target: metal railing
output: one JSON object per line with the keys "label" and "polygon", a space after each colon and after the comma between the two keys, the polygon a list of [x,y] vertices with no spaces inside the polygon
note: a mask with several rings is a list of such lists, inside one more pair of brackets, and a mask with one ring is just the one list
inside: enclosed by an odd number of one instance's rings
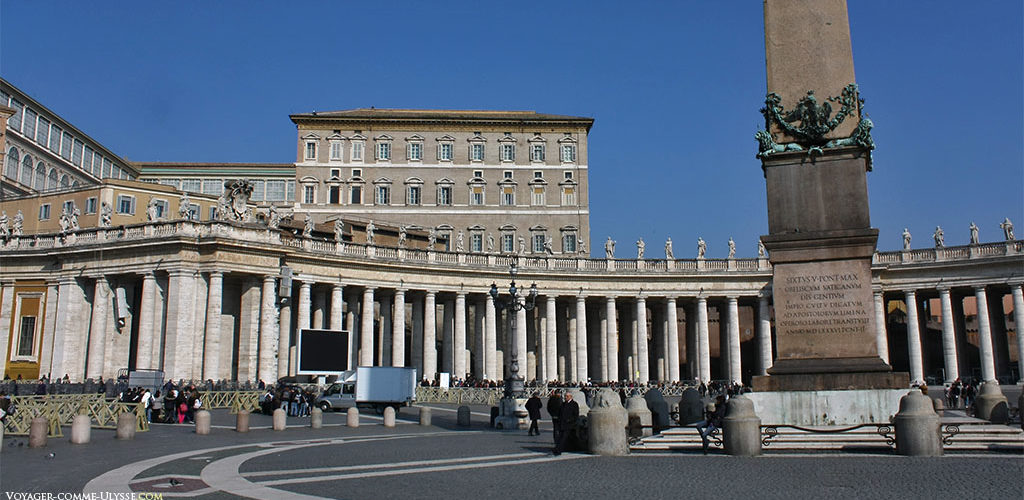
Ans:
{"label": "metal railing", "polygon": [[61,426],[71,425],[75,416],[81,414],[88,415],[92,422],[91,426],[95,428],[111,429],[116,428],[118,416],[123,413],[135,413],[137,431],[146,431],[150,428],[145,413],[145,409],[141,403],[125,403],[106,399],[100,394],[75,394],[59,395],[53,394],[44,396],[12,396],[11,400],[15,411],[7,416],[5,424],[5,432],[14,435],[28,435],[33,418],[42,416],[48,420],[48,437],[59,437],[63,435]]}

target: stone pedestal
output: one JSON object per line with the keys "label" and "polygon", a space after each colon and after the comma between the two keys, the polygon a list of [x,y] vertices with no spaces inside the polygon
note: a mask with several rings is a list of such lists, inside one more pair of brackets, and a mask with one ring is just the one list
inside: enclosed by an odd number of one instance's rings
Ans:
{"label": "stone pedestal", "polygon": [[754,392],[743,395],[753,402],[756,412],[766,425],[781,424],[806,426],[849,425],[889,422],[891,417],[898,411],[900,398],[906,393],[906,389],[860,389],[854,390],[786,391],[764,392]]}
{"label": "stone pedestal", "polygon": [[470,427],[471,423],[471,412],[469,406],[460,406],[457,410],[457,425],[461,427]]}
{"label": "stone pedestal", "polygon": [[704,417],[704,403],[698,391],[689,387],[682,394],[679,405],[679,412],[678,423],[681,425],[686,425],[702,421]]}
{"label": "stone pedestal", "polygon": [[313,407],[311,411],[310,427],[313,429],[318,429],[322,428],[323,422],[323,413],[321,409],[317,407]]}
{"label": "stone pedestal", "polygon": [[431,411],[430,407],[420,407],[419,416],[419,426],[430,426],[432,418]]}
{"label": "stone pedestal", "polygon": [[282,431],[286,429],[287,423],[287,414],[283,408],[278,408],[273,411],[272,418],[272,427],[274,431]]}
{"label": "stone pedestal", "polygon": [[723,420],[723,443],[726,454],[737,456],[757,456],[762,454],[762,445],[760,433],[761,420],[756,414],[753,403],[743,395],[731,397],[727,404],[726,414]]}
{"label": "stone pedestal", "polygon": [[629,450],[625,429],[627,422],[627,411],[621,404],[618,394],[607,388],[601,388],[594,399],[594,406],[588,414],[588,451],[593,454],[611,456],[620,456],[628,454]]}
{"label": "stone pedestal", "polygon": [[249,431],[249,419],[250,415],[249,411],[245,410],[240,410],[236,415],[236,425],[235,430],[241,433],[245,433]]}
{"label": "stone pedestal", "polygon": [[999,424],[1004,424],[1008,422],[1009,416],[1008,402],[997,381],[988,381],[981,385],[975,404],[977,417]]}
{"label": "stone pedestal", "polygon": [[913,456],[941,456],[943,452],[940,429],[940,417],[935,413],[932,401],[919,390],[913,389],[900,400],[900,410],[892,419],[895,430],[896,452],[902,455]]}
{"label": "stone pedestal", "polygon": [[116,437],[117,439],[128,440],[134,439],[137,430],[136,417],[134,413],[122,413],[118,415],[117,422]]}
{"label": "stone pedestal", "polygon": [[355,407],[351,407],[347,409],[346,420],[346,426],[351,428],[355,428],[359,427],[359,410]]}
{"label": "stone pedestal", "polygon": [[671,425],[670,409],[668,404],[660,390],[656,389],[651,389],[644,394],[644,399],[651,414],[653,430],[656,433],[660,433],[664,429]]}
{"label": "stone pedestal", "polygon": [[640,396],[633,396],[626,399],[626,408],[628,419],[628,424],[631,437],[644,437],[652,435],[652,413],[648,408],[645,399]]}
{"label": "stone pedestal", "polygon": [[211,415],[209,411],[205,410],[200,410],[195,413],[195,433],[198,435],[208,435],[211,430]]}
{"label": "stone pedestal", "polygon": [[525,407],[526,398],[502,398],[499,402],[499,414],[495,421],[495,427],[504,430],[518,430],[527,429],[529,424],[528,419],[528,412]]}
{"label": "stone pedestal", "polygon": [[385,408],[383,415],[383,425],[386,427],[391,428],[395,427],[396,423],[396,412],[394,408],[389,406]]}
{"label": "stone pedestal", "polygon": [[91,419],[88,415],[80,414],[74,416],[72,421],[70,442],[74,444],[88,444],[91,438]]}
{"label": "stone pedestal", "polygon": [[28,446],[32,448],[45,447],[46,445],[48,434],[48,421],[46,417],[40,417],[42,416],[31,419]]}

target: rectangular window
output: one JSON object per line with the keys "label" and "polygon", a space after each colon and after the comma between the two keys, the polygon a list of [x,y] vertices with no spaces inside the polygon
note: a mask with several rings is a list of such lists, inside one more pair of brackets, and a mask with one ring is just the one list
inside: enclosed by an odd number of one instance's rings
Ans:
{"label": "rectangular window", "polygon": [[155,200],[156,215],[157,219],[163,219],[169,217],[169,205],[168,201],[164,200]]}
{"label": "rectangular window", "polygon": [[453,149],[453,143],[439,143],[438,146],[438,159],[442,161],[452,161]]}
{"label": "rectangular window", "polygon": [[202,194],[215,195],[220,196],[223,192],[224,187],[222,179],[204,179],[202,182]]}
{"label": "rectangular window", "polygon": [[97,153],[94,157],[93,163],[92,170],[93,175],[97,177],[101,177],[103,161],[104,161],[103,157]]}
{"label": "rectangular window", "polygon": [[473,177],[476,178],[483,178],[483,171],[481,170],[474,170],[473,173]]}
{"label": "rectangular window", "polygon": [[407,205],[421,205],[421,186],[409,186],[407,194]]}
{"label": "rectangular window", "polygon": [[534,178],[537,179],[543,179],[543,172],[541,171],[534,171]]}
{"label": "rectangular window", "polygon": [[381,185],[376,187],[376,193],[375,204],[380,205],[390,205],[390,186],[385,185]]}
{"label": "rectangular window", "polygon": [[268,180],[266,183],[266,201],[270,202],[279,201],[285,201],[286,197],[286,183],[282,180]]}
{"label": "rectangular window", "polygon": [[23,133],[26,137],[30,139],[34,138],[36,129],[37,114],[33,110],[29,108],[25,108]]}
{"label": "rectangular window", "polygon": [[378,142],[377,145],[377,160],[382,160],[387,161],[391,159],[391,142]]}
{"label": "rectangular window", "polygon": [[189,220],[195,221],[199,220],[200,210],[200,206],[197,204],[191,204],[191,202],[188,206],[188,211],[187,215]]}
{"label": "rectangular window", "polygon": [[50,123],[47,119],[40,117],[39,119],[39,123],[35,138],[36,142],[44,147],[47,147],[49,143],[49,135]]}
{"label": "rectangular window", "polygon": [[484,144],[472,144],[470,148],[470,157],[471,161],[484,161]]}
{"label": "rectangular window", "polygon": [[513,162],[515,159],[515,144],[507,143],[503,143],[501,146],[501,161],[506,162]]}
{"label": "rectangular window", "polygon": [[513,179],[513,172],[509,170],[510,171],[504,171],[503,174],[503,178],[506,179]]}
{"label": "rectangular window", "polygon": [[21,129],[22,116],[23,106],[20,102],[12,99],[10,106],[15,109],[15,114],[11,116],[8,120],[8,127],[11,129],[20,131]]}
{"label": "rectangular window", "polygon": [[363,159],[364,142],[360,141],[356,141],[352,143],[352,148],[351,157],[352,161],[362,161]]}
{"label": "rectangular window", "polygon": [[335,178],[340,179],[340,175],[341,169],[332,169],[330,170],[331,178]]}
{"label": "rectangular window", "polygon": [[296,182],[293,180],[287,180],[286,183],[285,195],[286,199],[285,201],[295,201],[296,191]]}
{"label": "rectangular window", "polygon": [[73,141],[72,137],[66,132],[64,132],[62,137],[61,142],[60,156],[67,160],[70,160],[71,156]]}
{"label": "rectangular window", "polygon": [[60,153],[60,143],[62,132],[62,128],[53,125],[52,132],[49,138],[49,148],[53,153],[58,154]]}
{"label": "rectangular window", "polygon": [[51,208],[50,204],[44,204],[39,207],[39,220],[46,220],[50,219],[50,208]]}
{"label": "rectangular window", "polygon": [[105,178],[111,177],[111,173],[113,169],[113,164],[110,160],[104,159],[103,162],[103,166],[102,177]]}
{"label": "rectangular window", "polygon": [[531,144],[531,162],[543,162],[545,159],[545,144]]}
{"label": "rectangular window", "polygon": [[538,234],[534,234],[532,239],[533,241],[533,253],[541,253],[545,251],[544,247],[545,241],[545,235],[542,233]]}
{"label": "rectangular window", "polygon": [[[32,356],[34,347],[36,316],[22,316],[21,319],[18,349],[17,356]],[[25,305],[23,300],[23,306]]]}
{"label": "rectangular window", "polygon": [[577,244],[576,235],[572,233],[568,233],[563,235],[563,240],[562,244],[564,253],[573,253],[577,252]]}
{"label": "rectangular window", "polygon": [[84,143],[79,140],[75,139],[73,144],[72,155],[71,160],[73,164],[77,166],[81,166],[82,156],[84,147]]}
{"label": "rectangular window", "polygon": [[133,215],[135,212],[135,199],[133,196],[125,195],[118,195],[117,200],[117,208],[116,210],[118,214]]}
{"label": "rectangular window", "polygon": [[483,233],[473,233],[470,237],[470,252],[483,252]]}
{"label": "rectangular window", "polygon": [[210,206],[208,212],[208,217],[210,221],[216,220],[216,206]]}
{"label": "rectangular window", "polygon": [[537,206],[543,206],[546,204],[545,195],[545,188],[541,186],[534,186],[532,193],[532,205]]}
{"label": "rectangular window", "polygon": [[502,248],[502,252],[510,253],[515,251],[515,235],[512,233],[507,233],[502,235],[501,240]]}
{"label": "rectangular window", "polygon": [[410,143],[408,149],[408,159],[411,161],[422,161],[422,143]]}
{"label": "rectangular window", "polygon": [[509,206],[515,206],[515,187],[503,187],[502,190],[502,205]]}
{"label": "rectangular window", "polygon": [[572,187],[564,187],[562,193],[562,205],[576,205],[575,189]]}
{"label": "rectangular window", "polygon": [[159,179],[159,184],[173,187],[176,189],[180,189],[181,180],[177,179]]}
{"label": "rectangular window", "polygon": [[480,186],[471,187],[470,205],[484,205],[484,188]]}
{"label": "rectangular window", "polygon": [[305,144],[305,160],[316,160],[317,156],[317,143],[314,141],[307,141]]}
{"label": "rectangular window", "polygon": [[331,186],[329,190],[329,204],[341,204],[340,197],[340,186]]}
{"label": "rectangular window", "polygon": [[575,145],[566,144],[561,146],[561,162],[566,163],[571,163],[576,161],[576,149]]}
{"label": "rectangular window", "polygon": [[339,141],[332,141],[330,144],[330,160],[338,161],[342,160],[342,143]]}
{"label": "rectangular window", "polygon": [[352,186],[350,190],[350,204],[355,205],[362,204],[362,186]]}
{"label": "rectangular window", "polygon": [[90,197],[86,199],[85,208],[85,214],[93,214],[97,213],[98,207],[98,201],[96,197]]}
{"label": "rectangular window", "polygon": [[67,212],[65,213],[72,214],[75,209],[75,202],[72,200],[67,200],[63,202],[62,209],[62,213]]}
{"label": "rectangular window", "polygon": [[352,169],[352,177],[356,178],[361,177],[361,169]]}
{"label": "rectangular window", "polygon": [[94,154],[92,147],[85,146],[84,153],[82,168],[87,171],[91,171]]}
{"label": "rectangular window", "polygon": [[303,188],[303,203],[310,204],[315,203],[315,186],[311,185],[304,185]]}
{"label": "rectangular window", "polygon": [[439,186],[437,193],[437,205],[443,205],[447,206],[452,204],[452,186]]}
{"label": "rectangular window", "polygon": [[[202,183],[200,179],[183,179],[181,185],[181,190],[184,191],[194,193],[200,193],[201,189]],[[259,182],[258,187],[260,190],[261,200],[262,198],[262,187],[263,189],[262,181],[257,181]]]}
{"label": "rectangular window", "polygon": [[[265,180],[253,180],[253,193],[250,200],[257,201],[263,201],[265,194]],[[188,180],[183,180],[183,189],[184,191],[185,182]]]}
{"label": "rectangular window", "polygon": [[565,171],[564,174],[564,178],[567,179],[573,179],[573,172],[571,171]]}

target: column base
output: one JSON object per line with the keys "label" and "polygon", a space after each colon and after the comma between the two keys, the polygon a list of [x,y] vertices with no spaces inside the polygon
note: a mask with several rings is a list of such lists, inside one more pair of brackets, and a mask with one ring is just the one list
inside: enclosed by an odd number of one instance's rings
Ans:
{"label": "column base", "polygon": [[756,376],[752,378],[751,387],[755,392],[778,391],[817,391],[830,390],[907,389],[910,385],[909,374],[905,372],[847,372],[845,373],[819,373],[785,374],[762,376]]}

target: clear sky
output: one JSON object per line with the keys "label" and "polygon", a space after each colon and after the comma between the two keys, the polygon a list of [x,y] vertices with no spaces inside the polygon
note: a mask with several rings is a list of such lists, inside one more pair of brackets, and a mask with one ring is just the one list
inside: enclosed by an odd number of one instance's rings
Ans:
{"label": "clear sky", "polygon": [[[728,237],[736,238],[739,256],[755,256],[757,236],[767,232],[765,189],[753,133],[764,124],[759,111],[766,91],[761,1],[680,2],[569,1],[553,2],[364,2],[176,1],[172,2],[0,0],[0,75],[126,159],[143,161],[220,162],[293,162],[297,138],[288,114],[374,106],[382,108],[519,109],[596,118],[590,137],[591,250],[599,251],[607,235],[619,241],[619,256],[629,255],[638,236],[646,239],[649,257],[659,257],[665,237],[673,237],[677,258],[693,258],[698,235],[708,241],[708,257],[725,257]],[[910,227],[916,248],[930,246],[936,224],[944,227],[947,245],[966,244],[970,221],[977,221],[983,242],[1003,239],[998,223],[1009,216],[1024,238],[1024,1],[1008,0],[979,2],[855,0],[849,6],[856,73],[877,146],[873,171],[868,175],[872,225],[880,229],[879,249],[899,249],[902,227]]]}

